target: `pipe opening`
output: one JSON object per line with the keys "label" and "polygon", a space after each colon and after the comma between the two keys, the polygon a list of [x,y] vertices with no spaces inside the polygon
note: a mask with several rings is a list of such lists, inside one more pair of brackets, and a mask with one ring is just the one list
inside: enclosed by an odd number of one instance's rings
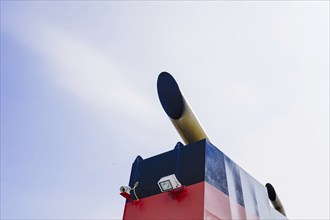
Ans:
{"label": "pipe opening", "polygon": [[268,194],[268,196],[271,201],[275,201],[276,197],[276,193],[274,187],[269,183],[267,183],[266,186]]}
{"label": "pipe opening", "polygon": [[163,72],[159,74],[157,82],[157,89],[159,98],[162,106],[168,116],[173,119],[178,119],[182,116],[184,109],[184,103],[182,95],[178,85],[173,77],[173,76],[166,72]]}

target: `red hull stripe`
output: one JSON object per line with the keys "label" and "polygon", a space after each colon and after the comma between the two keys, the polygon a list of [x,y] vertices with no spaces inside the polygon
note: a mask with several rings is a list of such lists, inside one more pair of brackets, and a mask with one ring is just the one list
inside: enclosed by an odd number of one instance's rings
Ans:
{"label": "red hull stripe", "polygon": [[245,208],[233,201],[225,194],[206,182],[201,182],[187,187],[174,199],[169,196],[168,193],[163,193],[144,198],[134,203],[126,203],[123,219],[246,219],[247,217],[250,219],[260,219],[256,216],[247,212]]}

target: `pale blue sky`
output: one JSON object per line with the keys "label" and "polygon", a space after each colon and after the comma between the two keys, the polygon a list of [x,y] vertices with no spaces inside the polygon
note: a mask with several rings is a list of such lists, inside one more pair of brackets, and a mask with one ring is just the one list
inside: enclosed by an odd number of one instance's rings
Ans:
{"label": "pale blue sky", "polygon": [[119,187],[128,183],[132,163],[137,155],[146,158],[172,149],[180,138],[163,111],[157,97],[156,82],[158,74],[164,70],[170,72],[177,80],[212,141],[221,150],[263,184],[270,181],[277,190],[290,219],[329,218],[329,1],[257,1],[183,2],[85,1],[1,1],[1,219],[97,219],[118,219],[122,217],[124,199],[119,196]]}

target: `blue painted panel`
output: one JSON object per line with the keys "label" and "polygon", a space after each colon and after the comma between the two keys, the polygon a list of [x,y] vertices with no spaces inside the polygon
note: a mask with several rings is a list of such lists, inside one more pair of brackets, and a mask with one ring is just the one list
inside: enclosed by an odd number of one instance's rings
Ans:
{"label": "blue painted panel", "polygon": [[241,180],[240,175],[240,169],[231,159],[226,156],[225,157],[225,161],[226,171],[228,186],[229,197],[239,204],[244,207],[244,200],[243,196]]}
{"label": "blue painted panel", "polygon": [[[163,153],[143,160],[139,155],[133,163],[129,185],[132,188],[136,182],[139,182],[138,186],[136,189],[136,193],[139,198],[142,198],[161,193],[157,183],[161,178],[168,175],[175,174],[180,183],[187,186],[204,181],[205,173],[205,148],[206,142],[204,140],[184,146],[180,143],[177,144],[173,150]],[[131,190],[131,197],[135,197]]]}
{"label": "blue painted panel", "polygon": [[[248,218],[250,214],[253,214],[257,216],[261,216],[260,215],[258,207],[258,203],[256,194],[255,189],[255,185],[260,183],[258,182],[253,178],[246,172],[242,169],[240,167],[240,175],[242,187],[242,191],[244,199],[244,203],[246,211],[247,216]],[[267,199],[267,195],[263,195],[266,196]]]}
{"label": "blue painted panel", "polygon": [[205,181],[207,182],[221,191],[227,195],[229,195],[228,192],[228,187],[226,174],[225,165],[225,157],[223,153],[213,145],[209,142],[207,140],[206,144],[205,157],[206,155],[205,164]]}

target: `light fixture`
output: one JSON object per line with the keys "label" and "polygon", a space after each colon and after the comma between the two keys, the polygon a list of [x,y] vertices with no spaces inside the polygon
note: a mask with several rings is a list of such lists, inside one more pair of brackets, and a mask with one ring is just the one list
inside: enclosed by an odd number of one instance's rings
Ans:
{"label": "light fixture", "polygon": [[161,191],[161,192],[165,192],[173,190],[181,187],[182,186],[181,184],[176,177],[175,174],[172,174],[161,178],[158,182],[158,185]]}
{"label": "light fixture", "polygon": [[125,192],[129,194],[131,190],[132,190],[130,186],[122,186],[120,187],[120,191],[121,193]]}

